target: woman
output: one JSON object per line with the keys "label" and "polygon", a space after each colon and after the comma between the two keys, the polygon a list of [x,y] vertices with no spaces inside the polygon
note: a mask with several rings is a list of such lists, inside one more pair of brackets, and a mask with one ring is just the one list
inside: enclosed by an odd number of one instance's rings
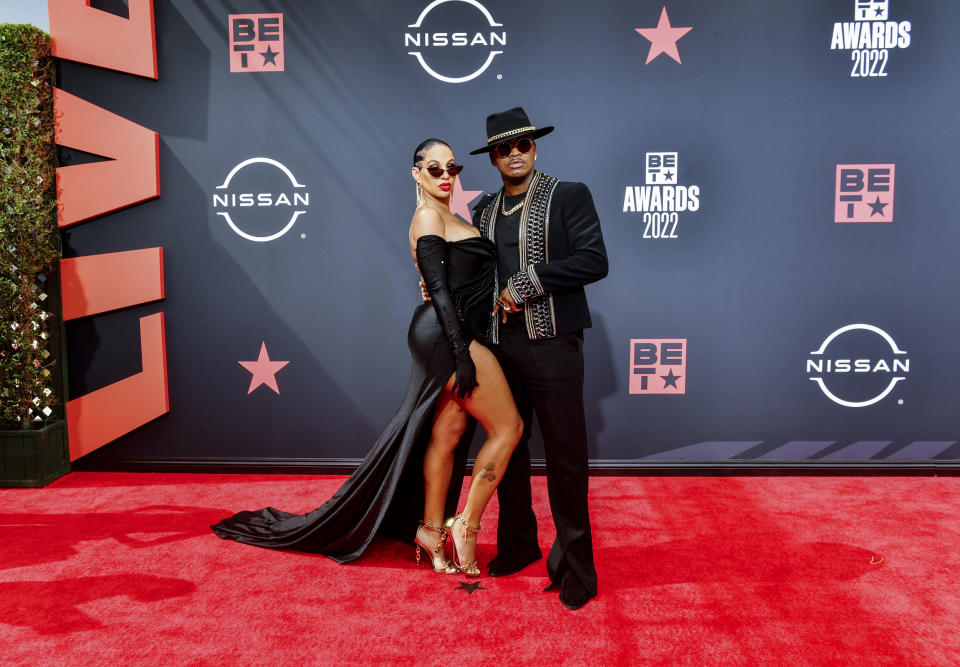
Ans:
{"label": "woman", "polygon": [[[524,428],[507,383],[494,355],[482,343],[487,337],[495,278],[496,257],[493,244],[451,213],[449,206],[455,178],[461,170],[448,144],[438,139],[427,139],[416,148],[411,174],[416,184],[418,205],[410,225],[409,243],[431,300],[415,309],[407,339],[413,359],[411,377],[403,403],[357,470],[325,505],[307,514],[291,514],[271,508],[236,514],[211,527],[218,536],[260,546],[324,553],[341,563],[358,558],[377,533],[407,539],[413,534],[418,564],[422,548],[430,552],[434,571],[480,576],[475,554],[481,516],[503,473]],[[488,436],[476,459],[470,490],[462,511],[444,521],[459,498],[459,485],[450,482],[461,477],[472,429],[468,429],[468,414],[480,421]],[[454,563],[447,562],[443,547],[449,535]]]}

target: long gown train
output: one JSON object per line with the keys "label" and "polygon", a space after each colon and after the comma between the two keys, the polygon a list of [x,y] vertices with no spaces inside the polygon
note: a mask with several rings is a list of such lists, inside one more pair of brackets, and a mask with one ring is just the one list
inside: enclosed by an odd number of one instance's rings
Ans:
{"label": "long gown train", "polygon": [[[412,543],[424,505],[423,459],[431,433],[434,409],[441,392],[454,371],[454,362],[448,342],[430,302],[416,308],[408,333],[408,344],[412,358],[411,374],[403,402],[358,468],[331,498],[319,508],[304,514],[295,514],[268,507],[260,510],[239,512],[211,527],[218,536],[261,547],[322,553],[341,563],[357,559],[377,534]],[[483,239],[476,238],[448,244],[457,259],[448,263],[448,269],[459,268],[451,278],[452,286],[462,288],[454,292],[458,312],[476,311],[475,319],[482,323],[493,278],[491,264],[494,259],[492,244]],[[445,517],[456,511],[469,448],[477,422],[471,418],[456,450],[452,480],[446,502]]]}

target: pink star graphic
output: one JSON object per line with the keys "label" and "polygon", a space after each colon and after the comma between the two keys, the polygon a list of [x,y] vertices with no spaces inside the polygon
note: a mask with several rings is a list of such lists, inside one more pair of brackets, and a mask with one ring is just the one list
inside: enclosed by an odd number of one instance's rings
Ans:
{"label": "pink star graphic", "polygon": [[691,27],[671,27],[666,9],[664,5],[657,28],[637,28],[636,31],[651,42],[651,46],[645,64],[648,64],[663,52],[679,63],[681,62],[676,42],[693,28]]}
{"label": "pink star graphic", "polygon": [[275,393],[280,394],[279,389],[276,381],[275,374],[289,363],[289,361],[274,361],[270,360],[265,343],[263,341],[257,361],[238,361],[239,364],[252,373],[252,377],[250,386],[248,390],[248,395],[261,385],[264,384],[271,388]]}
{"label": "pink star graphic", "polygon": [[472,217],[470,211],[469,204],[482,194],[483,190],[478,191],[464,190],[461,184],[461,179],[457,178],[454,182],[453,192],[451,196],[451,204],[450,208],[451,212],[459,216],[465,221],[472,224]]}

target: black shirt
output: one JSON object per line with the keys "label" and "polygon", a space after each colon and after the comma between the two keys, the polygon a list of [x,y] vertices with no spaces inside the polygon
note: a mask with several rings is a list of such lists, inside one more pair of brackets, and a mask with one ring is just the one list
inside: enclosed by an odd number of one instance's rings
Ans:
{"label": "black shirt", "polygon": [[506,287],[508,280],[520,270],[519,243],[519,226],[523,212],[522,208],[509,216],[503,216],[502,209],[509,210],[523,199],[527,193],[526,192],[516,195],[503,197],[502,206],[497,211],[495,239],[498,259],[498,295]]}

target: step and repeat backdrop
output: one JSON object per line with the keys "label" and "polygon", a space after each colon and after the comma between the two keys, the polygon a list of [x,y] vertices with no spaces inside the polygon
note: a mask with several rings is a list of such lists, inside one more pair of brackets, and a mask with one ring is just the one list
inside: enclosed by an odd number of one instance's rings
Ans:
{"label": "step and repeat backdrop", "polygon": [[[478,196],[501,185],[486,156],[467,155],[486,141],[486,114],[523,105],[534,125],[558,128],[538,142],[538,168],[560,179],[587,183],[597,205],[610,262],[609,277],[587,288],[594,326],[585,333],[586,402],[593,460],[644,463],[678,461],[936,462],[960,460],[959,308],[960,190],[956,185],[960,96],[960,4],[949,0],[683,0],[584,2],[489,0],[359,0],[353,2],[278,0],[51,1],[51,30],[57,45],[65,266],[83,290],[65,283],[64,303],[84,301],[66,324],[73,456],[94,462],[152,459],[346,459],[362,457],[399,404],[409,373],[406,330],[420,297],[406,234],[416,198],[410,172],[413,148],[425,137],[444,138],[463,165],[451,208],[468,222]],[[70,136],[84,108],[107,130],[98,138]],[[103,200],[91,211],[66,210],[94,190]],[[138,195],[127,182],[135,173],[148,182]],[[97,176],[89,183],[68,181],[81,172]]]}

